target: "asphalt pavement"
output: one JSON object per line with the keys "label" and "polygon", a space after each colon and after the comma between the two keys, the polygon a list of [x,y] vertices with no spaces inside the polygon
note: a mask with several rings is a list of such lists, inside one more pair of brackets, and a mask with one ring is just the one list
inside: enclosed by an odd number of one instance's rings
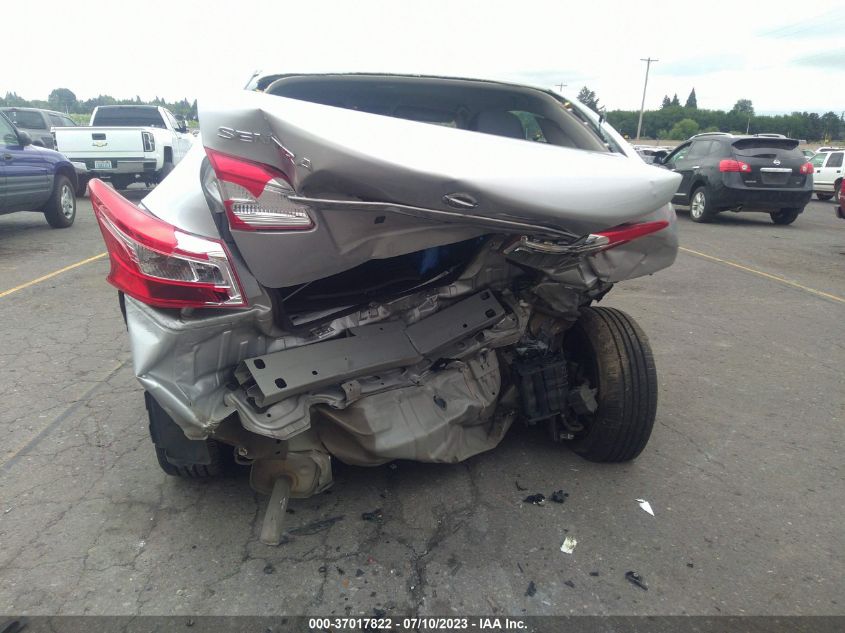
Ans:
{"label": "asphalt pavement", "polygon": [[[674,266],[654,276],[621,284],[602,302],[633,314],[649,336],[655,352],[661,389],[656,427],[649,446],[635,462],[619,465],[590,464],[532,430],[515,427],[497,449],[457,465],[402,463],[376,468],[337,467],[335,486],[326,495],[291,502],[289,543],[269,548],[256,540],[265,500],[251,491],[244,472],[203,484],[169,478],[158,469],[148,436],[141,389],[134,379],[115,290],[105,282],[108,260],[87,199],[82,199],[76,224],[70,230],[54,230],[37,214],[0,215],[0,432],[6,439],[0,449],[0,613],[59,614],[509,614],[573,614],[840,615],[845,613],[845,551],[843,466],[845,399],[845,221],[835,219],[833,203],[813,202],[793,226],[774,226],[764,214],[723,215],[715,224],[696,225],[680,210],[681,251]],[[564,504],[528,505],[521,501],[529,493],[569,492]],[[648,591],[625,580],[627,571],[639,572]],[[362,521],[362,512],[382,509],[381,521]],[[578,541],[571,555],[560,550],[567,535]],[[654,517],[639,508],[638,498],[650,501]]]}

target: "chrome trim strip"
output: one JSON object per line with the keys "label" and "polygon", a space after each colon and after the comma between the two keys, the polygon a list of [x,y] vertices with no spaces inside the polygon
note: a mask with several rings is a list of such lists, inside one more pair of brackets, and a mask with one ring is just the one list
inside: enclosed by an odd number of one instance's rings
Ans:
{"label": "chrome trim strip", "polygon": [[287,200],[320,208],[339,209],[349,209],[365,211],[384,211],[397,213],[414,217],[420,217],[449,222],[461,222],[467,224],[486,225],[520,231],[529,231],[562,236],[576,240],[579,236],[565,229],[499,218],[477,216],[464,213],[416,207],[392,203],[378,202],[353,201],[311,198],[303,196],[289,196]]}

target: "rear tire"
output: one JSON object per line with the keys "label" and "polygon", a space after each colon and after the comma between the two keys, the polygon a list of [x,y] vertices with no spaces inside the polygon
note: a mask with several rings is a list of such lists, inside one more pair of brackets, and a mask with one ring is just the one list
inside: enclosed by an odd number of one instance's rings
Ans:
{"label": "rear tire", "polygon": [[826,201],[831,200],[834,196],[834,194],[822,193],[816,193],[816,196],[818,200],[822,201]]}
{"label": "rear tire", "polygon": [[778,225],[788,225],[793,223],[797,218],[800,213],[799,209],[788,208],[784,209],[780,209],[779,211],[771,212],[770,215],[772,222]]}
{"label": "rear tire", "polygon": [[149,393],[145,392],[145,402],[149,419],[149,429],[160,468],[168,475],[188,479],[208,479],[220,475],[224,469],[220,443],[212,439],[200,440],[191,440],[186,437],[181,429]]}
{"label": "rear tire", "polygon": [[834,188],[834,200],[838,205],[841,201],[841,196],[842,180],[840,180],[835,183]]}
{"label": "rear tire", "polygon": [[589,461],[598,462],[624,462],[636,458],[646,446],[652,431],[656,414],[658,387],[656,369],[651,349],[646,335],[630,316],[614,308],[589,307],[583,310],[578,320],[567,333],[564,345],[565,355],[579,368],[578,372],[595,390],[598,407],[594,413],[578,417],[584,428],[569,444],[573,451]]}
{"label": "rear tire", "polygon": [[702,186],[695,189],[690,200],[690,217],[694,222],[701,223],[711,222],[715,215],[712,208],[708,194],[705,187]]}
{"label": "rear tire", "polygon": [[80,176],[76,190],[76,194],[77,198],[82,198],[86,196],[88,183],[90,179],[81,177]]}
{"label": "rear tire", "polygon": [[158,182],[161,182],[173,171],[174,167],[173,163],[165,162],[162,168],[159,173]]}
{"label": "rear tire", "polygon": [[57,175],[55,179],[53,192],[49,200],[43,209],[45,217],[50,226],[54,228],[68,228],[74,223],[76,212],[76,200],[74,187],[69,178],[62,175]]}
{"label": "rear tire", "polygon": [[113,176],[111,179],[111,183],[116,190],[124,190],[128,188],[131,184],[135,182],[134,177],[122,176]]}

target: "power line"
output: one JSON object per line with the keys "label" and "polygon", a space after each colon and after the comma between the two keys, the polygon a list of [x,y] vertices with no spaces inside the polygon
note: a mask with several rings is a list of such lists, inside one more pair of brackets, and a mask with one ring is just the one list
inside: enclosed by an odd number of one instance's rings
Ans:
{"label": "power line", "polygon": [[659,61],[658,59],[653,59],[649,57],[641,60],[647,62],[647,66],[646,71],[644,84],[642,100],[638,123],[637,131],[636,136],[636,140],[639,141],[641,132],[644,107],[649,72],[651,63]]}

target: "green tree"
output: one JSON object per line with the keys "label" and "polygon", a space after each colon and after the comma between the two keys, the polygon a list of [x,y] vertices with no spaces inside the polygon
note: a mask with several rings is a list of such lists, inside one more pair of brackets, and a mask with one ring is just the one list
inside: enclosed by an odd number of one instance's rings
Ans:
{"label": "green tree", "polygon": [[694,119],[686,118],[677,122],[672,128],[669,133],[669,138],[676,140],[684,140],[699,132],[699,124]]}
{"label": "green tree", "polygon": [[671,106],[671,101],[668,95],[664,95],[661,106],[661,109],[665,109]]}
{"label": "green tree", "polygon": [[599,109],[599,100],[597,97],[595,92],[591,90],[585,85],[579,92],[577,98],[580,102],[587,106],[595,112],[598,113]]}
{"label": "green tree", "polygon": [[4,106],[11,106],[24,107],[30,103],[18,95],[14,92],[7,92],[5,96],[0,102]]}
{"label": "green tree", "polygon": [[64,112],[69,112],[75,109],[78,103],[76,95],[70,90],[66,88],[56,88],[48,95],[48,104],[52,109]]}
{"label": "green tree", "polygon": [[681,105],[679,99],[677,95],[677,93],[675,93],[671,101],[671,105],[673,106],[677,106],[679,107]]}
{"label": "green tree", "polygon": [[749,116],[754,116],[754,109],[751,100],[745,99],[739,99],[732,108],[731,112],[735,113],[742,114]]}
{"label": "green tree", "polygon": [[687,99],[684,107],[691,109],[697,109],[697,99],[694,87]]}

